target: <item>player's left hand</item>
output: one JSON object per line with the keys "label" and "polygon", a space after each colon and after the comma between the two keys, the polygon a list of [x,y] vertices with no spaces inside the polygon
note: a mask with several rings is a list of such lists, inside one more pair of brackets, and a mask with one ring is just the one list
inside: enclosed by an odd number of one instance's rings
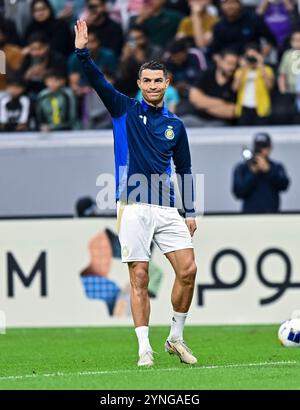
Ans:
{"label": "player's left hand", "polygon": [[191,236],[193,237],[194,233],[195,232],[197,228],[196,219],[192,217],[190,217],[185,219],[185,222],[189,230]]}

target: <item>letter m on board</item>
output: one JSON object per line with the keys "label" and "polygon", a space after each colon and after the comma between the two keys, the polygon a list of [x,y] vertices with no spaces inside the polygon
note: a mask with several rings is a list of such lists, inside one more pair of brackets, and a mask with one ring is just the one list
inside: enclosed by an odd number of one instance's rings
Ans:
{"label": "letter m on board", "polygon": [[19,278],[25,287],[30,287],[30,286],[36,275],[40,274],[40,293],[42,297],[47,296],[46,269],[46,253],[44,250],[39,256],[31,271],[29,275],[25,275],[23,271],[12,253],[8,252],[7,255],[8,277],[8,297],[14,297],[14,274],[17,274]]}

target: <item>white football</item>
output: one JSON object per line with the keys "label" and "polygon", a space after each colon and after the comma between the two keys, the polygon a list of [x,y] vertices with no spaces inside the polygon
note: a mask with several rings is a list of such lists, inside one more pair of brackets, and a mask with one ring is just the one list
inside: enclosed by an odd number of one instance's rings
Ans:
{"label": "white football", "polygon": [[300,318],[296,318],[288,320],[287,320],[281,324],[281,325],[278,332],[278,337],[281,344],[286,347],[300,347]]}

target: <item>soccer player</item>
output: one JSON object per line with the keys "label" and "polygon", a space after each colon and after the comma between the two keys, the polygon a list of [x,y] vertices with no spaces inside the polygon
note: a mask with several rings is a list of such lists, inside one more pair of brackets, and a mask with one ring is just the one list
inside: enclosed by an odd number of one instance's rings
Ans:
{"label": "soccer player", "polygon": [[[165,344],[165,351],[178,356],[182,363],[195,364],[197,360],[185,343],[183,337],[184,326],[193,295],[196,272],[193,244],[191,238],[196,230],[195,211],[193,206],[194,198],[191,173],[191,161],[187,135],[182,121],[166,109],[164,102],[164,95],[169,84],[164,65],[154,61],[143,64],[139,72],[138,84],[143,96],[143,101],[139,102],[120,93],[108,82],[91,58],[88,46],[88,29],[85,21],[78,20],[75,29],[75,52],[81,62],[84,73],[112,116],[114,130],[115,158],[119,232],[122,254],[122,262],[128,263],[131,287],[131,306],[134,324],[139,346],[139,355],[138,366],[153,366],[153,352],[149,339],[149,329],[150,303],[148,294],[150,247],[153,239],[171,263],[176,275],[171,297],[173,312],[170,332]],[[171,157],[173,159],[177,175],[181,176],[182,188],[183,207],[185,214],[185,221],[180,215],[174,201],[174,188],[171,181]],[[132,180],[139,180],[139,194],[135,196],[136,186],[132,186]],[[158,187],[154,182],[159,177]]]}

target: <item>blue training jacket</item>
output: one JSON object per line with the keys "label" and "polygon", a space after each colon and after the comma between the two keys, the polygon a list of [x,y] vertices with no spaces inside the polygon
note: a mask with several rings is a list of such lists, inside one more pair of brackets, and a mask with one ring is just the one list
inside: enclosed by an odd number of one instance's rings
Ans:
{"label": "blue training jacket", "polygon": [[114,140],[114,145],[116,176],[116,199],[128,202],[137,202],[174,207],[174,188],[171,179],[171,159],[173,158],[176,174],[180,176],[182,183],[178,184],[182,199],[182,206],[185,216],[191,216],[195,213],[193,201],[193,185],[191,169],[191,158],[186,130],[181,120],[174,114],[168,111],[165,105],[160,109],[149,105],[144,101],[140,102],[119,92],[105,79],[103,74],[95,64],[90,55],[89,49],[75,49],[75,53],[81,62],[83,70],[91,85],[95,90],[112,116]]}

